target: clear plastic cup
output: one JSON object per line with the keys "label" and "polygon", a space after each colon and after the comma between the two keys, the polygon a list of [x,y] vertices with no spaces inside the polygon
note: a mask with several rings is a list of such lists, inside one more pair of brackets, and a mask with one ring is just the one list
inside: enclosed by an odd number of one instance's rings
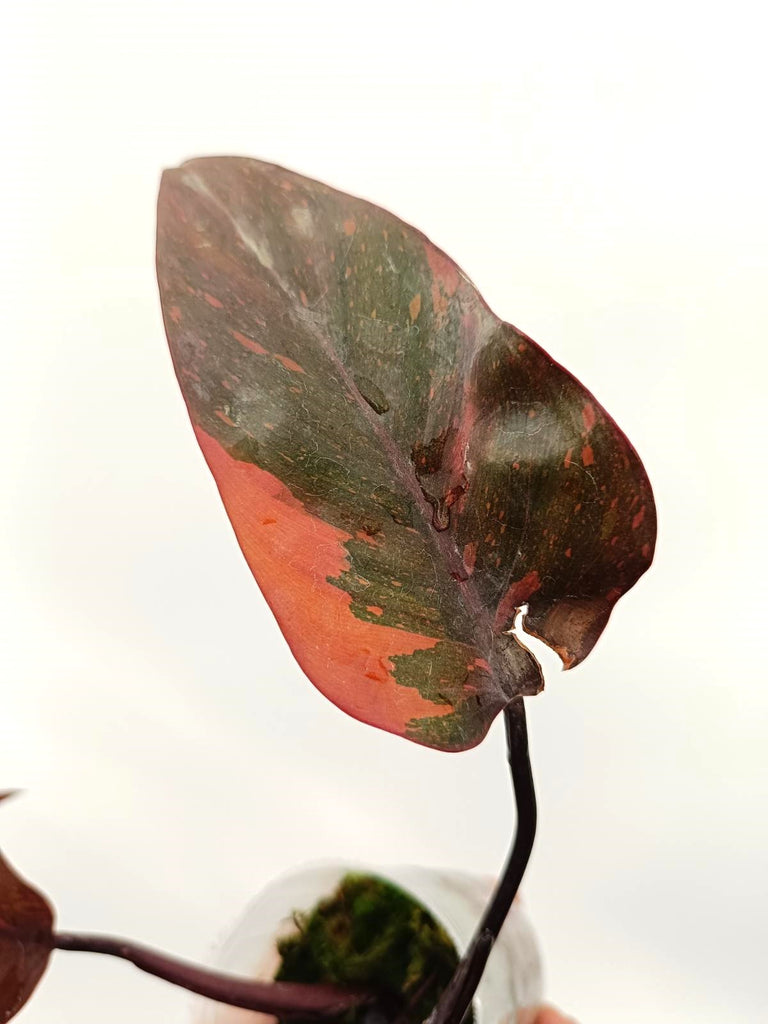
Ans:
{"label": "clear plastic cup", "polygon": [[[275,943],[281,937],[294,931],[293,912],[311,910],[319,900],[332,894],[344,876],[350,872],[373,874],[395,884],[423,905],[446,930],[461,955],[465,951],[490,896],[494,880],[456,871],[410,867],[371,868],[355,864],[335,862],[308,866],[272,881],[251,903],[215,951],[211,962],[220,970],[255,979],[272,980],[280,962]],[[542,968],[535,935],[525,913],[516,900],[493,950],[473,1002],[476,1024],[529,1024],[542,997]],[[195,1015],[195,1024],[274,1024],[273,1017],[205,1001]]]}

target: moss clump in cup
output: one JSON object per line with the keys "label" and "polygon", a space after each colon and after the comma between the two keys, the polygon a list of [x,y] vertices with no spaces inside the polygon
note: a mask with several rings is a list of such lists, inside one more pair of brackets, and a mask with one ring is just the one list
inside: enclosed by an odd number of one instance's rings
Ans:
{"label": "moss clump in cup", "polygon": [[446,932],[425,908],[412,897],[388,881],[371,875],[349,874],[342,880],[334,893],[308,912],[293,915],[297,933],[278,941],[278,952],[283,959],[275,980],[311,983],[327,983],[370,990],[378,996],[375,1007],[361,1007],[339,1018],[340,1024],[421,1024],[428,1016],[453,974],[459,959],[455,946]]}

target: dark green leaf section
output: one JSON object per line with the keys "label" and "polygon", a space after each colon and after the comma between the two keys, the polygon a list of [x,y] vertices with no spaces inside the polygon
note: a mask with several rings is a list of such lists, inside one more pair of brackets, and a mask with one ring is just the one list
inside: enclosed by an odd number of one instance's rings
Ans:
{"label": "dark green leaf section", "polygon": [[[543,684],[536,659],[506,635],[518,608],[528,605],[525,627],[558,650],[567,668],[583,659],[597,640],[615,603],[651,563],[655,538],[655,511],[650,486],[634,449],[592,395],[530,339],[492,314],[462,272],[420,233],[379,208],[272,165],[236,158],[195,160],[164,176],[159,205],[158,271],[169,343],[184,396],[244,552],[301,665],[323,692],[356,717],[432,745],[458,750],[478,742],[495,714],[516,694],[536,692]],[[277,509],[301,508],[301,517],[254,513],[241,496],[238,464],[262,472],[252,486],[274,492],[273,479],[285,488]],[[295,592],[312,589],[338,609],[321,631]],[[294,575],[274,571],[282,554]]]}
{"label": "dark green leaf section", "polygon": [[[450,749],[458,736],[471,737],[476,720],[491,721],[507,702],[499,698],[494,691],[491,666],[482,658],[470,663],[449,644],[439,644],[432,649],[414,652],[411,656],[393,656],[396,677],[400,685],[423,688],[425,678],[430,680],[433,687],[431,698],[436,704],[445,704],[454,709],[450,714],[421,717],[410,722],[405,735],[422,744],[440,749]],[[511,672],[518,671],[518,666],[529,661],[531,678],[535,678],[539,667],[536,660],[512,635],[496,638],[495,652],[498,665],[508,664]]]}
{"label": "dark green leaf section", "polygon": [[[419,1024],[426,1019],[452,976],[458,961],[457,951],[445,930],[422,905],[401,889],[376,876],[351,874],[343,879],[336,891],[310,911],[295,914],[298,934],[281,941],[278,946],[282,961],[275,980],[308,983],[327,983],[373,991],[378,997],[376,1008],[386,1021],[397,1021],[403,1024]],[[348,1012],[338,1024],[361,1024],[371,1012],[369,1006]]]}

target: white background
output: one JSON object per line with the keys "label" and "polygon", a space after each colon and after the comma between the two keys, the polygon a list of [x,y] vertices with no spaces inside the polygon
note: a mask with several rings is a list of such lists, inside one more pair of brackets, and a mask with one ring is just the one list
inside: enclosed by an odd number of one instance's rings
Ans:
{"label": "white background", "polygon": [[[424,230],[462,265],[497,313],[532,335],[593,390],[638,447],[655,487],[661,524],[656,564],[618,609],[586,665],[564,676],[547,657],[548,690],[528,703],[542,823],[524,890],[546,954],[549,996],[587,1024],[765,1020],[768,696],[762,651],[766,608],[766,249],[765,30],[758,3],[451,3],[67,2],[25,0],[2,13],[2,306],[2,690],[0,786],[23,786],[28,793],[0,810],[1,848],[56,901],[61,927],[111,931],[201,959],[254,892],[281,870],[321,856],[497,870],[513,825],[499,726],[481,747],[461,755],[438,754],[357,724],[325,701],[301,675],[245,566],[190,430],[167,355],[153,273],[154,202],[160,169],[194,155],[232,153],[273,160],[378,202]],[[193,999],[116,961],[61,953],[20,1019],[25,1024],[179,1024],[188,1020]]]}

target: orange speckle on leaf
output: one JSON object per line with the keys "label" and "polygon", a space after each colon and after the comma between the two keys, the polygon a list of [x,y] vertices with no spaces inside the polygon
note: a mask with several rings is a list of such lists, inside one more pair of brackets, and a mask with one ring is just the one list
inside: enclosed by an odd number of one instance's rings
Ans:
{"label": "orange speckle on leaf", "polygon": [[223,303],[217,298],[209,293],[205,292],[204,297],[207,303],[213,307],[219,309],[223,308]]}
{"label": "orange speckle on leaf", "polygon": [[298,363],[286,356],[277,353],[273,353],[275,358],[290,371],[303,374],[306,372]]}
{"label": "orange speckle on leaf", "polygon": [[581,455],[582,464],[586,467],[592,465],[594,462],[594,453],[592,447],[589,445],[585,445],[582,450]]}
{"label": "orange speckle on leaf", "polygon": [[565,456],[563,464],[566,469],[570,467],[572,459],[573,451],[571,447],[567,452]]}
{"label": "orange speckle on leaf", "polygon": [[409,312],[412,323],[417,319],[421,308],[421,293],[416,293],[409,304]]}
{"label": "orange speckle on leaf", "polygon": [[348,279],[352,274],[352,267],[348,264],[345,269],[345,278]]}
{"label": "orange speckle on leaf", "polygon": [[169,312],[169,316],[173,323],[177,324],[180,323],[182,317],[181,310],[178,306],[175,305],[170,307]]}
{"label": "orange speckle on leaf", "polygon": [[221,410],[215,410],[215,415],[222,421],[226,424],[230,426],[235,426],[234,422],[231,419],[228,415]]}
{"label": "orange speckle on leaf", "polygon": [[588,434],[595,425],[596,419],[594,408],[591,403],[586,403],[582,410],[582,416],[585,430]]}
{"label": "orange speckle on leaf", "polygon": [[383,611],[382,607],[370,605],[372,606],[366,606],[366,610],[370,613],[378,617],[379,616],[383,615]]}
{"label": "orange speckle on leaf", "polygon": [[370,546],[376,548],[380,546],[374,537],[364,531],[356,531],[356,538],[364,542]]}
{"label": "orange speckle on leaf", "polygon": [[640,526],[643,521],[645,514],[645,506],[643,505],[640,509],[638,513],[633,517],[632,522],[632,529],[636,529]]}
{"label": "orange speckle on leaf", "polygon": [[356,224],[354,219],[346,219],[343,223],[344,234],[348,236],[352,236],[356,230]]}
{"label": "orange speckle on leaf", "polygon": [[232,330],[231,333],[235,340],[248,349],[259,355],[264,355],[269,354],[267,350],[259,344],[236,330]]}
{"label": "orange speckle on leaf", "polygon": [[572,554],[572,550],[570,547],[565,550],[565,557],[570,558],[571,558]]}
{"label": "orange speckle on leaf", "polygon": [[308,307],[308,301],[307,296],[304,290],[300,289],[299,295],[301,303],[304,307]]}
{"label": "orange speckle on leaf", "polygon": [[264,518],[262,521],[262,525],[272,525],[277,523],[277,519],[268,517],[269,518]]}
{"label": "orange speckle on leaf", "polygon": [[474,569],[476,560],[477,546],[476,542],[470,542],[465,545],[463,551],[463,561],[465,570],[471,575]]}
{"label": "orange speckle on leaf", "polygon": [[427,259],[434,279],[439,284],[442,291],[449,298],[453,296],[457,289],[460,281],[458,270],[449,258],[431,245],[427,243],[426,250]]}

